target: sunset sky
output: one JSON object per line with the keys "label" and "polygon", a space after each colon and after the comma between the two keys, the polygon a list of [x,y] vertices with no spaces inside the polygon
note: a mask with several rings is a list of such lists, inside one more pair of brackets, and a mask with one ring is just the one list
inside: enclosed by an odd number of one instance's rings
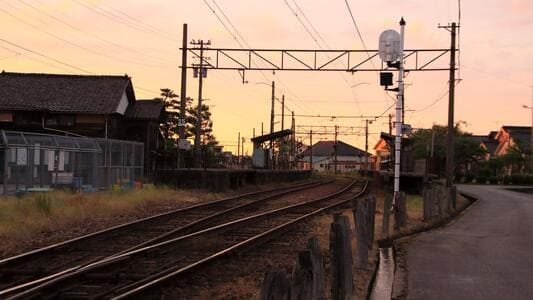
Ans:
{"label": "sunset sky", "polygon": [[[240,48],[233,36],[239,36],[239,42],[255,48],[312,49],[363,49],[344,0],[272,0],[268,1],[206,0],[3,0],[0,5],[2,32],[0,36],[0,61],[4,70],[12,72],[131,75],[138,100],[157,97],[159,88],[169,87],[179,94],[180,86],[179,53],[183,22],[189,25],[189,39],[212,40],[212,47]],[[523,103],[532,106],[533,64],[533,0],[486,0],[482,1],[461,1],[460,62],[459,83],[456,90],[456,120],[467,121],[465,130],[477,134],[485,134],[504,125],[531,125],[532,111],[521,107]],[[269,129],[270,87],[261,83],[276,81],[277,97],[285,96],[287,107],[299,114],[344,115],[379,115],[393,104],[394,93],[386,94],[379,85],[377,73],[289,72],[248,72],[245,86],[236,71],[210,71],[204,85],[204,96],[212,108],[215,134],[227,150],[235,151],[238,131],[249,140],[255,127],[258,134],[264,121],[265,131]],[[449,48],[451,34],[437,26],[459,21],[459,1],[445,0],[362,1],[348,0],[367,49],[377,49],[379,33],[387,29],[399,30],[398,22],[402,16],[407,20],[405,48]],[[447,91],[448,72],[411,72],[406,78],[406,122],[417,128],[446,123],[448,97],[442,95]],[[364,126],[363,121],[355,119],[319,119],[297,118],[297,124]],[[378,138],[377,132],[388,130],[387,118],[380,118],[370,126],[370,150]],[[364,136],[343,136],[339,138],[363,149]],[[197,82],[189,72],[188,96],[197,99]],[[232,33],[227,31],[208,6],[213,8]],[[229,24],[224,15],[229,19],[238,32]],[[440,64],[446,66],[448,56]],[[291,123],[287,117],[286,128]]]}

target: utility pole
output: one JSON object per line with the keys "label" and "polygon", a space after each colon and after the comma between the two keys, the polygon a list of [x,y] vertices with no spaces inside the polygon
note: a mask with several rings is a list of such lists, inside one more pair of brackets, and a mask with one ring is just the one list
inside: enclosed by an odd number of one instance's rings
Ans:
{"label": "utility pole", "polygon": [[261,136],[265,135],[264,134],[264,122],[261,122]]}
{"label": "utility pole", "polygon": [[312,140],[313,136],[313,132],[311,128],[309,135],[310,135],[310,143],[309,147],[310,155],[310,167],[313,172],[314,167],[313,169],[313,142]]}
{"label": "utility pole", "polygon": [[284,129],[284,125],[285,109],[285,98],[283,94],[282,97],[282,113],[281,128],[282,132]]}
{"label": "utility pole", "polygon": [[294,111],[292,111],[291,114],[291,132],[292,130],[291,139],[291,149],[292,165],[291,169],[296,169],[296,149],[295,130],[296,126],[295,122]]}
{"label": "utility pole", "polygon": [[338,129],[338,128],[337,124],[336,126],[335,124],[335,133],[334,150],[334,173],[337,174],[337,152],[338,154],[337,147]]}
{"label": "utility pole", "polygon": [[240,148],[241,150],[240,141],[241,141],[240,132],[238,132],[238,138],[237,153],[238,151],[237,156],[237,165],[240,166]]}
{"label": "utility pole", "polygon": [[242,141],[241,139],[241,168],[244,168],[244,148],[245,138],[243,137],[241,137]]}
{"label": "utility pole", "polygon": [[367,157],[368,149],[368,143],[369,127],[369,123],[370,125],[373,121],[374,120],[366,119],[365,122],[366,123],[365,128],[365,167],[364,174],[366,177],[368,170],[368,155]]}
{"label": "utility pole", "polygon": [[255,133],[256,135],[255,130],[255,126],[253,129],[253,138],[255,138]]}
{"label": "utility pole", "polygon": [[201,138],[202,116],[202,96],[203,82],[204,72],[208,71],[204,67],[204,45],[210,45],[210,41],[206,42],[199,40],[198,42],[194,41],[191,44],[200,46],[200,62],[196,70],[199,79],[198,100],[197,118],[195,142],[196,162],[196,167],[199,168],[201,167]]}
{"label": "utility pole", "polygon": [[183,167],[183,164],[181,155],[180,142],[186,140],[185,131],[186,105],[187,95],[186,97],[187,77],[187,49],[188,31],[187,24],[183,24],[182,56],[181,75],[181,81],[180,104],[180,116],[178,120],[178,132],[179,136],[178,149],[178,168]]}
{"label": "utility pole", "polygon": [[389,135],[392,135],[392,114],[389,113],[388,117],[389,119],[389,124],[388,122],[389,128]]}
{"label": "utility pole", "polygon": [[[270,133],[271,135],[274,131],[274,114],[275,96],[275,83],[276,82],[272,81],[271,86],[272,90],[271,99],[271,109],[270,128]],[[272,150],[272,139],[270,142],[270,147]]]}
{"label": "utility pole", "polygon": [[[446,172],[446,187],[450,189],[453,185],[454,161],[454,141],[455,137],[454,126],[454,104],[455,82],[455,73],[456,39],[456,32],[457,26],[454,21],[451,25],[451,38],[450,57],[449,80],[449,94],[448,117],[447,140]],[[455,209],[456,205],[452,199],[451,207]],[[450,26],[444,26],[440,28],[450,28]],[[453,200],[456,198],[450,195]]]}

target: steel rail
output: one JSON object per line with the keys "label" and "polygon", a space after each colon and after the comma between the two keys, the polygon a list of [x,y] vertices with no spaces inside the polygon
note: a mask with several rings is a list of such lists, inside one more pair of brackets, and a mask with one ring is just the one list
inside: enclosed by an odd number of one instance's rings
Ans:
{"label": "steel rail", "polygon": [[[161,251],[165,247],[171,247],[179,242],[182,242],[197,237],[208,234],[218,233],[218,232],[239,226],[252,221],[256,221],[271,216],[276,215],[294,208],[309,206],[334,197],[343,193],[354,185],[355,181],[350,184],[341,190],[326,196],[306,202],[295,204],[254,215],[243,218],[202,230],[183,236],[139,249],[126,253],[105,259],[83,267],[74,271],[57,277],[13,296],[12,299],[17,299],[40,295],[41,293],[54,292],[56,285],[69,281],[69,279],[75,280],[81,276],[95,270],[111,266],[118,263],[126,263],[133,260],[134,256],[142,255],[156,251]],[[350,200],[343,200],[345,202]]]}
{"label": "steel rail", "polygon": [[70,272],[97,261],[147,246],[163,240],[170,237],[191,232],[209,224],[210,221],[233,212],[291,193],[315,187],[332,182],[332,179],[327,181],[317,181],[289,186],[284,188],[275,188],[257,192],[253,192],[213,201],[184,208],[120,225],[84,236],[36,250],[20,255],[0,261],[0,267],[5,269],[9,267],[16,268],[27,261],[32,259],[36,259],[38,255],[48,255],[50,251],[95,237],[111,233],[120,230],[126,230],[133,226],[148,222],[153,222],[160,218],[166,217],[180,213],[194,211],[194,209],[203,208],[230,201],[273,192],[275,193],[266,197],[219,211],[196,220],[152,238],[113,254],[88,261],[82,264],[78,263],[65,269],[52,273],[40,278],[34,278],[29,281],[13,286],[9,286],[0,292],[0,296],[17,292],[47,281]]}
{"label": "steel rail", "polygon": [[232,253],[240,250],[243,248],[248,248],[252,246],[256,246],[273,238],[278,234],[285,230],[290,226],[303,221],[317,214],[341,205],[354,199],[359,197],[366,192],[368,182],[366,180],[361,191],[349,199],[338,202],[316,210],[266,231],[216,253],[199,261],[174,271],[173,272],[163,271],[157,274],[151,276],[153,279],[141,285],[135,283],[127,287],[121,289],[127,291],[112,298],[114,300],[125,299],[139,294],[157,286],[165,281],[205,265]]}

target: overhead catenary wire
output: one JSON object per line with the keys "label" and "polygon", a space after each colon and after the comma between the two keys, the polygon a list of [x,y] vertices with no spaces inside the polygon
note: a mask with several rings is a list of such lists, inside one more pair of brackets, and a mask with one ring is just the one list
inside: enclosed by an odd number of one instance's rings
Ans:
{"label": "overhead catenary wire", "polygon": [[[299,22],[304,28],[308,34],[320,49],[324,50],[324,47],[331,50],[331,48],[306,15],[304,11],[300,7],[297,3],[296,0],[292,0],[295,6],[296,10],[293,7],[286,1],[288,0],[283,0],[286,5]],[[347,85],[354,98],[355,103],[359,112],[361,112],[360,104],[358,102],[355,98],[355,94],[352,88],[353,84],[349,82],[343,74],[337,73],[344,81]],[[311,27],[315,33],[316,37],[307,26],[300,17],[297,11],[298,10]],[[331,57],[328,55],[325,56],[331,61]],[[322,41],[323,47],[318,40],[319,39]]]}
{"label": "overhead catenary wire", "polygon": [[[214,5],[209,4],[207,0],[203,0],[204,3],[208,8],[215,16],[219,22],[230,35],[236,42],[240,48],[245,49],[246,47],[251,48],[249,44],[236,27],[231,21],[228,16],[222,9],[215,0],[211,0]],[[295,98],[298,98],[279,77],[278,82],[283,86],[287,93],[291,95]],[[262,70],[260,73],[265,80],[270,81],[271,79],[266,76]],[[308,111],[297,103],[293,103],[293,104],[304,111]],[[234,34],[226,23],[226,22],[232,27],[235,32]],[[220,14],[215,10],[215,6],[219,10]],[[255,61],[252,60],[253,65],[257,65]],[[239,40],[239,37],[242,41],[242,44]],[[283,90],[278,87],[279,90]]]}

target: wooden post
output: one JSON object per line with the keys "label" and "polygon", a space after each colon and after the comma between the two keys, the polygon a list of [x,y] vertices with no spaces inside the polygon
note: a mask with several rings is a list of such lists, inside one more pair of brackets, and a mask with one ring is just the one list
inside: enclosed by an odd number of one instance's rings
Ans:
{"label": "wooden post", "polygon": [[332,275],[331,280],[332,299],[337,300],[353,299],[353,277],[352,268],[351,245],[351,238],[352,236],[349,224],[348,218],[337,213],[334,217],[334,221],[330,227],[330,262]]}
{"label": "wooden post", "polygon": [[374,196],[372,196],[367,199],[367,206],[368,212],[367,216],[368,220],[368,224],[367,228],[368,232],[368,237],[367,241],[368,249],[371,250],[373,246],[374,239],[375,221],[376,204],[376,200]]}
{"label": "wooden post", "polygon": [[284,269],[280,268],[273,267],[268,270],[265,276],[261,290],[260,300],[289,300],[289,280]]}
{"label": "wooden post", "polygon": [[367,203],[361,199],[357,199],[353,201],[354,207],[353,211],[355,224],[355,230],[357,239],[356,248],[356,267],[361,269],[366,267],[368,262],[368,228],[367,207]]}
{"label": "wooden post", "polygon": [[325,278],[324,263],[322,254],[317,237],[312,237],[308,242],[308,249],[299,253],[299,254],[296,264],[293,269],[290,291],[291,299],[303,299],[318,300],[325,299]]}
{"label": "wooden post", "polygon": [[386,238],[389,234],[390,222],[390,215],[392,203],[392,193],[386,192],[385,197],[383,212],[382,227],[382,238]]}

